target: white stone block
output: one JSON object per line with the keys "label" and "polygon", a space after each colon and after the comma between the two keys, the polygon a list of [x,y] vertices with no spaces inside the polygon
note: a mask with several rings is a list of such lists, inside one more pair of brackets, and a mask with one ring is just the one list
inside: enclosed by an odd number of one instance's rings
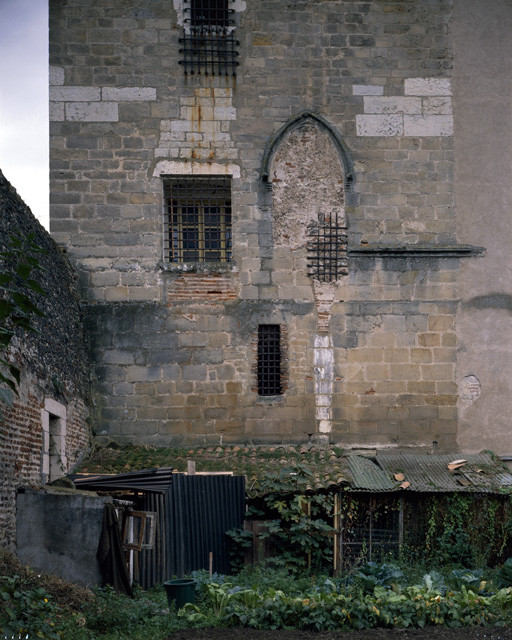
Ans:
{"label": "white stone block", "polygon": [[444,115],[422,116],[404,116],[404,136],[421,137],[444,136],[451,136],[453,133],[453,117]]}
{"label": "white stone block", "polygon": [[65,103],[61,102],[50,102],[49,107],[49,117],[50,121],[62,121],[65,119],[64,108]]}
{"label": "white stone block", "polygon": [[152,175],[156,177],[163,175],[230,175],[234,178],[240,178],[240,166],[232,163],[224,164],[211,162],[207,163],[200,163],[185,161],[159,161]]}
{"label": "white stone block", "polygon": [[388,115],[357,115],[356,120],[357,136],[389,137],[403,134],[403,116],[400,114],[390,114]]}
{"label": "white stone block", "polygon": [[118,104],[107,102],[98,103],[94,102],[90,103],[86,102],[71,102],[66,104],[66,120],[74,121],[93,122],[115,122],[119,121]]}
{"label": "white stone block", "polygon": [[424,97],[423,100],[423,115],[452,115],[452,102],[450,97]]}
{"label": "white stone block", "polygon": [[332,416],[331,408],[327,407],[317,407],[316,410],[316,416],[317,420],[330,420]]}
{"label": "white stone block", "polygon": [[63,68],[54,66],[50,66],[49,71],[49,85],[63,85],[65,77]]}
{"label": "white stone block", "polygon": [[192,130],[192,128],[190,122],[186,120],[174,120],[170,122],[170,131],[173,132],[188,132]]}
{"label": "white stone block", "polygon": [[161,147],[157,148],[156,148],[154,152],[154,157],[159,158],[164,157],[162,158],[170,157],[170,152],[169,148],[166,148]]}
{"label": "white stone block", "polygon": [[217,91],[213,88],[209,87],[204,87],[200,88],[196,88],[194,92],[197,97],[204,98],[211,98],[214,91]]}
{"label": "white stone block", "polygon": [[315,383],[315,394],[326,395],[332,393],[333,389],[332,381],[328,380],[316,380]]}
{"label": "white stone block", "polygon": [[404,95],[425,96],[451,96],[451,81],[447,78],[410,78],[405,80],[404,87]]}
{"label": "white stone block", "polygon": [[99,101],[100,99],[100,89],[96,87],[74,86],[60,87],[54,86],[49,88],[49,99],[55,101],[63,101],[84,102]]}
{"label": "white stone block", "polygon": [[383,96],[383,86],[375,85],[353,85],[352,87],[353,91],[353,95],[368,96]]}
{"label": "white stone block", "polygon": [[368,97],[364,97],[364,112],[367,114],[395,114],[399,113],[412,114],[422,114],[422,109],[421,98],[411,97],[379,97],[372,96]]}
{"label": "white stone block", "polygon": [[332,429],[332,424],[330,420],[320,420],[319,423],[319,432],[322,433],[329,433]]}
{"label": "white stone block", "polygon": [[196,107],[182,107],[180,110],[180,115],[184,120],[188,121],[190,130],[201,130],[204,121],[212,121],[214,118],[214,109],[210,106],[206,106],[200,105]]}
{"label": "white stone block", "polygon": [[236,120],[236,108],[232,107],[215,106],[213,110],[213,118],[216,120]]}
{"label": "white stone block", "polygon": [[104,87],[102,90],[102,99],[105,101],[115,101],[119,102],[134,101],[152,101],[156,100],[156,88],[151,88],[129,87],[125,88],[109,87]]}
{"label": "white stone block", "polygon": [[233,90],[230,88],[215,88],[213,89],[212,90],[212,97],[216,98],[221,97],[231,97],[233,94]]}
{"label": "white stone block", "polygon": [[204,134],[215,134],[220,132],[220,124],[218,121],[210,120],[205,120],[198,124],[194,130],[200,132]]}
{"label": "white stone block", "polygon": [[47,398],[45,400],[44,407],[45,411],[57,417],[65,419],[66,417],[66,407],[53,399]]}
{"label": "white stone block", "polygon": [[215,96],[214,101],[214,107],[231,107],[233,106],[233,102],[231,97],[219,97]]}

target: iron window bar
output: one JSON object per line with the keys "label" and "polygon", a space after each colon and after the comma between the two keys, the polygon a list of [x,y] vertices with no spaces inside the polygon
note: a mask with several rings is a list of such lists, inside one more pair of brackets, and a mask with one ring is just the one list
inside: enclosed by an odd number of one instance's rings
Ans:
{"label": "iron window bar", "polygon": [[339,224],[337,214],[334,219],[328,218],[320,222],[310,225],[308,229],[307,255],[308,265],[308,274],[319,281],[328,282],[335,282],[343,275],[348,274],[347,245],[348,239],[346,226]]}
{"label": "iron window bar", "polygon": [[183,55],[179,62],[184,68],[186,74],[225,75],[235,75],[236,67],[240,64],[237,60],[238,54],[236,48],[240,43],[234,37],[235,24],[231,17],[234,11],[228,8],[228,0],[186,0],[185,12],[190,15],[185,20],[186,25],[183,36],[179,41],[182,46],[178,52]]}
{"label": "iron window bar", "polygon": [[231,178],[222,176],[176,176],[164,181],[164,193],[167,210],[167,223],[165,248],[169,263],[193,262],[231,261],[232,254],[231,207]]}
{"label": "iron window bar", "polygon": [[281,395],[283,391],[282,387],[281,334],[281,329],[279,325],[258,325],[258,346],[257,357],[258,355],[257,370],[258,395],[263,396],[268,396]]}

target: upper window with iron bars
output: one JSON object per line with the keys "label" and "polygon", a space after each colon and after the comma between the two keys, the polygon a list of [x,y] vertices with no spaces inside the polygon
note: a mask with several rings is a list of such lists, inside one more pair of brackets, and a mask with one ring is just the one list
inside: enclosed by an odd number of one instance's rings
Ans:
{"label": "upper window with iron bars", "polygon": [[184,68],[186,74],[223,75],[236,75],[238,53],[235,48],[240,44],[234,37],[235,24],[232,16],[234,12],[229,6],[234,0],[184,0],[184,10],[186,15],[184,33],[180,41],[181,46],[180,50],[181,58],[179,62]]}
{"label": "upper window with iron bars", "polygon": [[231,208],[231,178],[224,176],[187,176],[164,177],[164,192],[166,207],[164,248],[166,263],[200,262],[230,262],[232,253]]}

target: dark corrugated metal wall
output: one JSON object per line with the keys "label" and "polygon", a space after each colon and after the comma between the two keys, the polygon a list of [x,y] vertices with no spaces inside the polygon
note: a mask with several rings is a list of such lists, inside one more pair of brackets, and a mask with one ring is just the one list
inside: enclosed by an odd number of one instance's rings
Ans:
{"label": "dark corrugated metal wall", "polygon": [[167,579],[166,526],[166,520],[165,515],[167,500],[167,494],[155,493],[146,493],[144,496],[144,502],[140,508],[144,511],[156,512],[156,530],[154,548],[147,550],[143,549],[140,553],[140,562],[139,567],[140,575],[138,580],[141,586],[145,589],[150,588],[156,584],[162,583]]}
{"label": "dark corrugated metal wall", "polygon": [[176,576],[180,577],[198,569],[209,569],[209,553],[213,552],[213,572],[228,573],[230,568],[225,532],[230,529],[243,527],[245,508],[245,478],[238,476],[209,476],[173,474],[172,483],[166,496],[147,495],[143,509],[158,512],[158,530],[154,549],[141,552],[140,564],[141,568],[140,583],[143,588],[148,588]]}

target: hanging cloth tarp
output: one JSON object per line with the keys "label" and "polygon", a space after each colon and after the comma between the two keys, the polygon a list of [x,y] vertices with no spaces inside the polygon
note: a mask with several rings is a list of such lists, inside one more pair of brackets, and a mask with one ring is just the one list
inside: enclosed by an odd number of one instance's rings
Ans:
{"label": "hanging cloth tarp", "polygon": [[117,593],[124,593],[133,598],[133,593],[130,584],[130,580],[124,556],[117,514],[115,508],[112,503],[107,503],[104,508],[103,517],[102,528],[97,552],[97,556],[101,567],[103,579],[103,586],[112,585]]}

